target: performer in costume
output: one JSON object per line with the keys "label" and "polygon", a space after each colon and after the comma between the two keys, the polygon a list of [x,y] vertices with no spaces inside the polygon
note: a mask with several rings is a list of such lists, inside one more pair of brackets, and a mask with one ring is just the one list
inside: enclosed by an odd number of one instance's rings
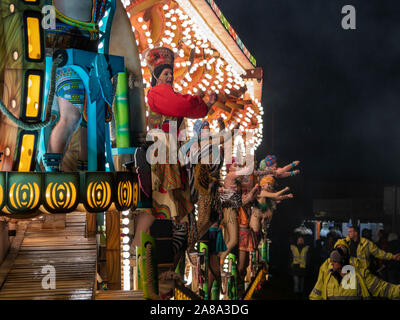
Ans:
{"label": "performer in costume", "polygon": [[[167,156],[169,155],[169,140],[170,124],[176,120],[178,133],[185,128],[184,117],[193,118],[201,118],[206,116],[209,110],[216,100],[216,94],[211,94],[207,103],[203,102],[204,93],[201,92],[197,95],[185,95],[175,92],[172,87],[173,83],[174,54],[169,48],[159,47],[148,51],[145,55],[146,61],[152,75],[152,87],[147,94],[149,110],[148,124],[149,129],[162,129],[166,134],[165,144]],[[151,168],[152,182],[152,191],[153,208],[145,210],[149,213],[141,221],[139,229],[144,231],[150,227],[155,218],[173,219],[177,223],[186,223],[188,214],[192,212],[194,207],[190,198],[190,193],[183,170],[181,170],[179,163],[173,164],[168,161],[164,164],[160,163],[152,164]],[[138,245],[140,241],[140,233],[137,229],[132,245]]]}
{"label": "performer in costume", "polygon": [[194,125],[194,131],[199,143],[195,146],[191,146],[190,151],[190,159],[188,172],[192,203],[198,203],[198,213],[197,226],[198,238],[201,238],[214,221],[210,221],[210,215],[212,210],[220,211],[218,205],[217,192],[220,186],[220,171],[223,165],[224,159],[224,155],[223,144],[232,138],[234,130],[238,130],[239,124],[234,127],[231,132],[225,130],[225,125],[222,118],[218,118],[218,122],[220,131],[215,135],[211,135],[208,121],[203,121],[197,120]]}

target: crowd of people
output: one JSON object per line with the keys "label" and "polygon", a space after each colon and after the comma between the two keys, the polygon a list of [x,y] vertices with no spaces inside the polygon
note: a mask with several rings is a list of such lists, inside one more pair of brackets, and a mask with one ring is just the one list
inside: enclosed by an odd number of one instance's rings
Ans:
{"label": "crowd of people", "polygon": [[[347,237],[342,237],[334,229],[321,238],[323,245],[317,250],[312,250],[309,245],[304,245],[304,235],[297,235],[296,242],[290,246],[291,252],[291,273],[293,277],[293,292],[303,299],[307,294],[310,300],[346,300],[380,298],[387,299],[400,299],[400,247],[397,233],[386,234],[382,229],[379,233],[379,239],[376,244],[372,240],[372,232],[368,229],[364,229],[361,236],[359,228],[355,226],[349,226]],[[311,277],[314,270],[312,263],[319,261],[320,265],[316,282],[310,292],[305,291],[304,284],[306,277]]]}

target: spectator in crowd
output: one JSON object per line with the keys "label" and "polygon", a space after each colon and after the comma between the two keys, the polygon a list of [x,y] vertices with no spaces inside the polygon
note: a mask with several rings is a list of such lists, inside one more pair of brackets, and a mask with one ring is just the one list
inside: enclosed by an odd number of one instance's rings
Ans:
{"label": "spectator in crowd", "polygon": [[294,286],[294,293],[300,295],[304,294],[304,286],[305,278],[307,275],[309,269],[310,253],[309,246],[305,244],[304,237],[298,234],[296,244],[292,244],[290,247],[292,256],[291,270],[293,276]]}

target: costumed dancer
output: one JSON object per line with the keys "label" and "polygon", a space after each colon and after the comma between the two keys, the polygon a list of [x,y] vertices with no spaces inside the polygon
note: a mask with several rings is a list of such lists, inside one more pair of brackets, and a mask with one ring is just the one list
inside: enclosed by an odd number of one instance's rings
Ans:
{"label": "costumed dancer", "polygon": [[[265,227],[264,230],[266,232],[271,221],[272,220],[273,212],[276,208],[276,204],[285,199],[293,198],[293,194],[283,194],[290,189],[287,187],[278,192],[274,192],[273,188],[275,181],[273,177],[268,175],[262,178],[260,182],[261,191],[258,195],[253,207],[252,212],[250,219],[250,227],[255,235],[257,246],[261,238],[262,225]],[[263,235],[266,237],[266,234]]]}
{"label": "costumed dancer", "polygon": [[269,155],[260,162],[259,169],[262,170],[272,171],[272,173],[262,178],[260,184],[262,192],[255,203],[250,220],[250,226],[256,236],[257,244],[261,238],[260,230],[262,225],[268,226],[272,218],[273,212],[276,208],[276,205],[282,200],[292,198],[293,194],[282,195],[289,190],[289,187],[285,188],[278,192],[275,192],[275,178],[284,178],[297,175],[301,172],[297,170],[288,171],[295,167],[301,162],[297,161],[294,161],[290,164],[282,168],[277,168],[276,155]]}
{"label": "costumed dancer", "polygon": [[245,175],[248,175],[252,172],[246,167],[241,169],[238,163],[234,161],[231,165],[227,165],[228,172],[224,181],[224,187],[219,189],[219,197],[220,205],[222,209],[224,217],[223,222],[224,222],[225,232],[224,237],[226,241],[227,250],[221,253],[221,261],[224,261],[226,257],[238,243],[239,237],[238,212],[239,209],[242,205],[242,198],[241,181]]}
{"label": "costumed dancer", "polygon": [[267,157],[260,162],[260,167],[259,165],[260,170],[265,170],[269,168],[270,170],[274,170],[275,171],[273,175],[276,178],[284,178],[297,175],[300,173],[300,170],[295,170],[289,171],[299,165],[300,161],[294,161],[288,165],[285,166],[281,168],[278,168],[277,165],[276,156],[274,155],[268,155]]}
{"label": "costumed dancer", "polygon": [[238,129],[239,125],[235,126],[230,134],[225,129],[225,125],[222,118],[218,118],[218,122],[220,131],[217,135],[211,135],[208,121],[197,120],[194,125],[194,131],[199,144],[191,147],[190,152],[190,160],[188,173],[192,202],[198,204],[197,227],[197,237],[196,241],[202,237],[207,231],[215,220],[211,222],[210,215],[212,210],[219,212],[218,205],[217,192],[220,186],[220,171],[223,165],[224,157],[224,151],[222,145],[226,142],[231,139],[234,130]]}
{"label": "costumed dancer", "polygon": [[[157,163],[151,165],[152,194],[153,208],[142,214],[138,222],[133,241],[133,245],[139,245],[140,241],[140,232],[149,230],[148,229],[156,218],[165,219],[171,219],[178,224],[187,223],[187,219],[188,214],[192,213],[194,207],[191,202],[188,184],[178,163],[172,164],[167,160],[169,153],[169,139],[168,135],[173,121],[177,123],[178,136],[185,127],[184,117],[193,118],[201,118],[206,116],[209,110],[216,100],[216,94],[211,94],[207,103],[203,102],[204,93],[200,92],[196,95],[181,94],[174,91],[172,86],[173,84],[174,54],[170,49],[163,47],[160,47],[149,50],[145,55],[146,61],[152,75],[151,83],[152,87],[147,94],[149,110],[148,124],[149,129],[162,129],[165,134],[166,163]],[[175,253],[180,249],[176,247],[180,244],[174,246]]]}
{"label": "costumed dancer", "polygon": [[271,168],[266,168],[263,170],[255,170],[249,175],[244,175],[241,180],[242,198],[242,205],[238,211],[239,237],[239,255],[238,259],[239,291],[244,290],[244,279],[246,275],[246,270],[249,263],[249,254],[255,250],[256,246],[256,239],[254,233],[249,226],[252,209],[252,207],[260,190],[259,184],[255,184],[255,179],[268,175],[274,174],[275,170]]}

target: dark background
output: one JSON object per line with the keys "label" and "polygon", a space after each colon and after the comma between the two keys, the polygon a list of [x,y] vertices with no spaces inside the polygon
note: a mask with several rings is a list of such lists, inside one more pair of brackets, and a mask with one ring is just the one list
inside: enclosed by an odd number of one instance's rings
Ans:
{"label": "dark background", "polygon": [[[318,179],[365,182],[398,182],[400,174],[400,128],[398,124],[400,113],[399,103],[400,98],[400,2],[393,0],[350,1],[332,0],[255,0],[251,1],[237,0],[214,0],[264,71],[263,97],[262,101],[265,112],[264,140],[257,152],[258,161],[267,153],[276,153],[280,159],[302,159],[304,174],[313,179]],[[357,13],[357,30],[345,30],[341,28],[342,7],[347,4],[354,5]]]}
{"label": "dark background", "polygon": [[[281,186],[290,186],[295,196],[294,200],[282,203],[274,216],[271,226],[272,251],[271,260],[278,270],[287,267],[288,248],[293,229],[301,223],[302,219],[313,217],[312,198],[383,197],[383,186],[399,184],[400,172],[400,107],[400,0],[353,0],[349,1],[333,0],[214,0],[264,72],[262,104],[264,108],[264,139],[256,153],[258,161],[268,154],[277,154],[279,165],[284,165],[293,160],[300,160],[301,176],[279,181]],[[357,30],[343,30],[341,23],[343,16],[342,7],[349,4],[356,8]]]}

